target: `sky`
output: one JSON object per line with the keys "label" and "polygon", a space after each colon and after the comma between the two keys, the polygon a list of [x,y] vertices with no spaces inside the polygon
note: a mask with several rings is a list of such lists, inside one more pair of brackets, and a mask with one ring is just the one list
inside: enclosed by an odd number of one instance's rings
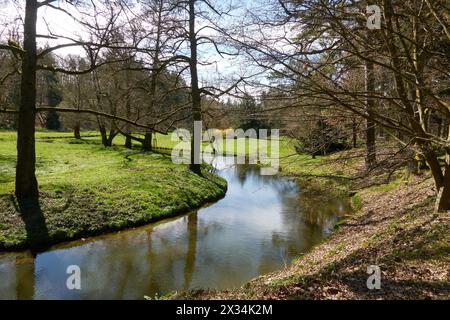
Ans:
{"label": "sky", "polygon": [[[242,54],[237,57],[232,57],[225,55],[221,56],[217,54],[214,46],[206,44],[199,46],[199,55],[201,64],[199,66],[199,79],[202,85],[220,85],[223,90],[240,77],[247,77],[260,71]],[[219,10],[230,6],[235,9],[220,17],[210,12],[210,16],[214,22],[221,25],[234,26],[249,19],[251,15],[261,11],[265,14],[271,14],[268,12],[267,0],[210,0]],[[49,34],[49,30],[56,32],[60,35],[75,38],[86,38],[88,34],[81,25],[67,15],[49,7],[44,7],[39,10],[37,29],[39,34]],[[20,22],[24,12],[24,0],[0,0],[0,41],[6,41],[8,37],[8,31]],[[55,51],[56,56],[63,57],[69,54],[85,56],[84,50],[80,47],[71,47]],[[197,23],[197,29],[202,29],[201,35],[213,38],[219,36],[210,29],[203,29],[209,22],[199,19]],[[67,40],[59,40],[40,39],[39,46],[67,43]],[[75,16],[80,17],[76,10],[70,5],[61,2],[57,5],[66,9]],[[222,47],[220,48],[230,52],[237,52],[232,48]],[[253,91],[256,89],[247,87],[243,90]],[[277,33],[275,29],[271,28],[270,32]],[[250,28],[243,32],[251,32]],[[189,83],[189,78],[185,74],[186,79]]]}

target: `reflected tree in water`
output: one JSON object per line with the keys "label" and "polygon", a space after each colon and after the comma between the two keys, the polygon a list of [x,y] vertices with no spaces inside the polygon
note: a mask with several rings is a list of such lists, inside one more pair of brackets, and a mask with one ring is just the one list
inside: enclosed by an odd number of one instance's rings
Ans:
{"label": "reflected tree in water", "polygon": [[196,253],[197,240],[198,226],[198,213],[196,212],[189,215],[188,218],[187,228],[188,236],[188,246],[186,258],[186,262],[184,270],[184,288],[185,290],[189,289],[192,281],[193,274],[195,269]]}
{"label": "reflected tree in water", "polygon": [[18,255],[15,262],[16,276],[16,295],[17,299],[22,300],[31,300],[34,298],[35,288],[35,257],[29,253],[25,255]]}

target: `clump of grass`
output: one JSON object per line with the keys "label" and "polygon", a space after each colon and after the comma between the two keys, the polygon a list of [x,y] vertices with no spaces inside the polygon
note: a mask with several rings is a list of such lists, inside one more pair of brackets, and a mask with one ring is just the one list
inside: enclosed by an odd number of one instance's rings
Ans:
{"label": "clump of grass", "polygon": [[353,195],[351,199],[352,205],[352,206],[356,212],[362,209],[363,205],[361,196],[357,193],[358,194]]}

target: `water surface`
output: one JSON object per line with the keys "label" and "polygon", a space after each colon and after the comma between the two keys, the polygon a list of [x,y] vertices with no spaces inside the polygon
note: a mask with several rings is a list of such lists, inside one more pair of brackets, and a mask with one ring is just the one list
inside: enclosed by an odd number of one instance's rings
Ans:
{"label": "water surface", "polygon": [[[257,276],[282,268],[295,257],[309,249],[328,235],[340,216],[348,211],[348,199],[337,199],[324,195],[316,196],[304,193],[295,182],[287,178],[275,176],[260,176],[258,167],[246,165],[235,165],[233,156],[213,159],[218,173],[228,181],[228,192],[224,199],[190,214],[152,224],[141,228],[56,246],[47,251],[33,255],[28,252],[0,255],[0,299],[141,299],[145,296],[163,295],[171,292],[192,288],[231,288],[236,287]],[[78,265],[81,270],[81,290],[68,290],[66,286],[67,277],[66,270],[69,265]]]}

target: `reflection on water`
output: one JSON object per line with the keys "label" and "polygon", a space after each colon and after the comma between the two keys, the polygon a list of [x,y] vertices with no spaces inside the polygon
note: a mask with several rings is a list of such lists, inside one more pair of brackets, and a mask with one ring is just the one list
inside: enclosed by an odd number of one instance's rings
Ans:
{"label": "reflection on water", "polygon": [[[230,288],[238,286],[259,275],[281,268],[293,258],[316,244],[328,234],[341,215],[349,209],[347,200],[304,195],[297,184],[290,179],[274,176],[260,176],[258,167],[244,165],[234,165],[234,157],[213,159],[217,172],[228,180],[228,191],[226,197],[220,201],[191,214],[149,225],[145,227],[91,239],[57,246],[34,257],[28,252],[0,256],[0,299],[141,299],[146,295],[152,296],[192,288]],[[70,291],[66,287],[68,265],[78,265],[81,269],[81,290]]]}

